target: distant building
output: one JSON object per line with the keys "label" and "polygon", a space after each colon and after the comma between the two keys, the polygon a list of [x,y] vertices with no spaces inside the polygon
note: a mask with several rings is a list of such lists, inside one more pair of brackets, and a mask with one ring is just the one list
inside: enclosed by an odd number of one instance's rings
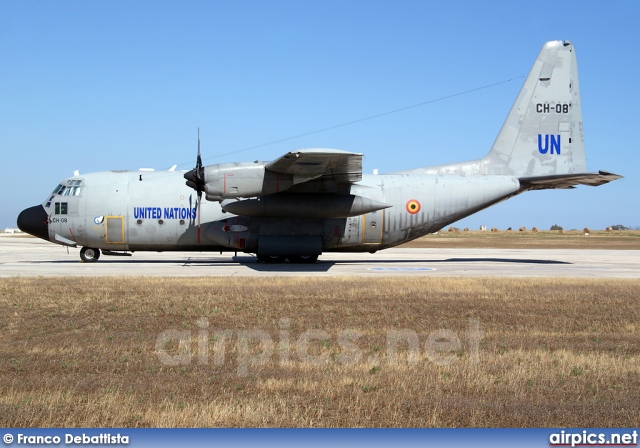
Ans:
{"label": "distant building", "polygon": [[4,233],[13,234],[18,233],[22,233],[22,231],[20,229],[16,228],[5,228],[4,231]]}
{"label": "distant building", "polygon": [[480,228],[481,231],[486,231],[486,225],[481,225]]}

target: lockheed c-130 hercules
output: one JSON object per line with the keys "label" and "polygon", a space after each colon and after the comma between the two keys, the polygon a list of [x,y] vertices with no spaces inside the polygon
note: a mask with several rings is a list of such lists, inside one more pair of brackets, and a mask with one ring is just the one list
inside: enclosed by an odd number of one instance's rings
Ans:
{"label": "lockheed c-130 hercules", "polygon": [[598,186],[622,177],[608,172],[586,172],[586,165],[578,74],[574,46],[568,41],[551,41],[543,46],[489,153],[477,160],[421,168],[387,174],[362,175],[362,154],[330,149],[305,149],[288,153],[272,162],[228,163],[202,166],[199,144],[196,168],[185,173],[173,171],[114,171],[76,175],[61,182],[42,204],[23,210],[17,219],[18,228],[50,242],[73,247],[82,246],[80,257],[86,262],[96,261],[100,255],[128,255],[136,251],[220,251],[253,253],[262,262],[314,262],[322,252],[373,252],[400,244],[430,233],[499,202],[529,190],[573,188],[577,185]]}

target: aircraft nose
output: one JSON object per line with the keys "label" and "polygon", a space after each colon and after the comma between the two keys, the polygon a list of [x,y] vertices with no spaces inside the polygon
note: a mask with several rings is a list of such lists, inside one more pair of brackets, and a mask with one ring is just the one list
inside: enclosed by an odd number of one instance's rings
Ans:
{"label": "aircraft nose", "polygon": [[23,210],[19,215],[17,219],[17,225],[19,229],[25,232],[48,241],[49,240],[48,223],[48,216],[43,206],[41,205],[37,205]]}

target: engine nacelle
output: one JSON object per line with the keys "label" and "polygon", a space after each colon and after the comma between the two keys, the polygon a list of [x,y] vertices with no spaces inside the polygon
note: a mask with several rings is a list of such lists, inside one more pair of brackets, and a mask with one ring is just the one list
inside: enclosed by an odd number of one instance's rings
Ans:
{"label": "engine nacelle", "polygon": [[266,195],[256,199],[248,199],[240,201],[233,201],[223,204],[223,210],[236,215],[257,218],[283,218],[292,219],[296,218],[309,219],[338,219],[363,215],[375,211],[391,207],[391,205],[368,198],[349,194],[319,193],[315,194],[283,193],[285,194]]}
{"label": "engine nacelle", "polygon": [[259,162],[242,162],[211,165],[204,167],[204,176],[206,199],[210,201],[219,201],[226,199],[253,197],[284,191],[292,186],[292,176],[275,173],[265,170],[266,162]]}

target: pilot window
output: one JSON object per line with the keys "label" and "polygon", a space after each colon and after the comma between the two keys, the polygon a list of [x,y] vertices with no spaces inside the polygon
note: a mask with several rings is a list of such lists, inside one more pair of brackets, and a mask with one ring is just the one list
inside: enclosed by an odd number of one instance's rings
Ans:
{"label": "pilot window", "polygon": [[58,184],[54,189],[50,197],[46,203],[45,207],[50,207],[52,202],[54,198],[61,190],[65,188],[62,184]]}
{"label": "pilot window", "polygon": [[79,196],[82,184],[82,180],[77,180],[73,179],[71,180],[67,180],[64,185],[59,185],[55,191],[54,189],[54,194],[65,196]]}
{"label": "pilot window", "polygon": [[[80,179],[71,179],[65,181],[57,186],[53,191],[50,198],[48,200],[45,205],[46,208],[50,207],[52,202],[56,196],[79,196],[80,194],[83,181]],[[55,214],[59,213],[59,208],[62,206],[58,205]],[[58,203],[61,204],[65,204],[65,210],[66,208],[66,203]]]}

